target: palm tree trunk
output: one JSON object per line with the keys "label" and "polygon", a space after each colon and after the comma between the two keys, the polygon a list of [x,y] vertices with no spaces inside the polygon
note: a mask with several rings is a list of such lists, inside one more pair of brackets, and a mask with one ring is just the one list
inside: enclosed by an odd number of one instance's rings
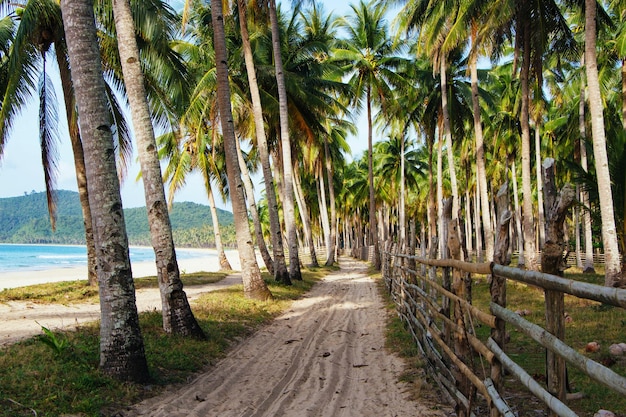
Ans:
{"label": "palm tree trunk", "polygon": [[330,255],[331,245],[331,228],[328,213],[328,207],[327,203],[324,176],[324,166],[320,163],[317,168],[317,174],[316,176],[317,180],[318,201],[320,213],[320,219],[322,227],[327,254],[327,260]]}
{"label": "palm tree trunk", "polygon": [[445,58],[445,54],[442,53],[440,65],[440,70],[442,106],[443,124],[444,134],[447,151],[448,166],[453,200],[452,205],[452,219],[457,219],[459,210],[459,198],[455,164],[452,146],[452,137],[448,104],[447,71],[447,67]]}
{"label": "palm tree trunk", "polygon": [[284,180],[283,183],[284,188],[283,215],[288,238],[289,254],[289,278],[292,280],[302,280],[298,251],[298,247],[297,232],[295,222],[294,194],[293,189],[293,168],[291,150],[291,143],[289,133],[289,124],[287,98],[282,59],[278,21],[275,0],[270,0],[270,19],[272,35],[273,52],[279,100],[280,132],[281,132],[283,169]]}
{"label": "palm tree trunk", "polygon": [[523,37],[524,37],[523,56],[523,60],[520,74],[521,88],[521,112],[520,116],[521,134],[522,184],[523,203],[522,201],[524,245],[524,251],[527,269],[534,270],[538,269],[537,255],[535,244],[534,219],[532,201],[530,150],[530,136],[529,113],[530,96],[529,85],[530,57],[530,23],[527,19],[524,24]]}
{"label": "palm tree trunk", "polygon": [[480,108],[479,97],[477,63],[477,58],[476,54],[472,54],[470,64],[472,98],[475,139],[476,165],[476,171],[477,183],[479,183],[480,194],[479,194],[482,211],[482,218],[487,261],[489,262],[493,259],[494,245],[494,235],[491,223],[490,210],[486,174],[484,144]]}
{"label": "palm tree trunk", "polygon": [[614,287],[626,285],[626,278],[622,276],[618,242],[615,222],[611,184],[606,146],[606,140],[602,100],[598,75],[596,55],[596,0],[585,0],[585,54],[586,70],[589,98],[594,155],[598,186],[602,224],[602,236],[605,258],[605,286]]}
{"label": "palm tree trunk", "polygon": [[73,153],[77,182],[77,187],[83,216],[83,220],[85,231],[85,239],[87,251],[87,260],[88,282],[90,286],[98,286],[98,281],[96,267],[97,263],[96,256],[96,249],[93,228],[93,223],[89,201],[86,172],[83,147],[80,137],[80,132],[75,107],[75,100],[70,71],[65,52],[61,47],[57,46],[55,49],[63,92],[70,139]]}
{"label": "palm tree trunk", "polygon": [[304,232],[311,259],[311,266],[315,267],[319,266],[316,253],[315,245],[311,228],[310,212],[305,200],[299,175],[296,164],[294,168],[294,187],[295,195],[299,209]]}
{"label": "palm tree trunk", "polygon": [[372,118],[371,95],[371,88],[368,84],[367,88],[366,97],[368,132],[368,175],[369,197],[369,228],[368,245],[373,246],[374,248],[374,258],[373,263],[376,268],[378,268],[380,263],[378,251],[378,237],[376,221],[376,209],[374,183],[373,166],[373,131]]}
{"label": "palm tree trunk", "polygon": [[[584,208],[582,212],[582,221],[583,225],[585,245],[585,261],[583,269],[583,273],[595,273],[593,254],[593,242],[591,218],[588,210],[589,206],[589,193],[585,190],[581,190],[581,200]],[[585,84],[581,85],[579,108],[579,118],[580,146],[580,150],[581,166],[586,173],[588,170],[587,145],[586,140],[587,136],[586,132],[585,113]],[[580,65],[584,67],[584,54]]]}
{"label": "palm tree trunk", "polygon": [[477,262],[483,262],[483,251],[482,236],[481,221],[479,213],[480,211],[480,192],[481,192],[479,183],[477,183],[477,192],[474,199],[474,221],[475,225],[476,247],[476,258]]}
{"label": "palm tree trunk", "polygon": [[[254,195],[253,185],[247,166],[243,157],[239,140],[236,140],[235,144],[236,144],[239,166],[241,171],[246,192],[246,197],[249,207],[249,211],[253,221],[253,226],[255,231],[256,241],[258,247],[265,265],[268,271],[273,276],[275,272],[275,264],[270,254],[265,242],[261,223]],[[278,225],[280,235],[280,225]],[[283,258],[283,266],[284,264],[284,256]],[[284,270],[286,273],[286,266]]]}
{"label": "palm tree trunk", "polygon": [[438,143],[437,158],[437,217],[438,231],[437,235],[439,240],[439,258],[443,259],[445,257],[446,249],[446,243],[443,237],[444,230],[443,229],[444,224],[443,211],[443,140],[443,136],[440,130]]}
{"label": "palm tree trunk", "polygon": [[135,292],[132,274],[118,178],[114,158],[114,148],[107,108],[106,95],[94,18],[93,2],[85,0],[64,0],[61,4],[73,84],[75,89],[84,152],[90,203],[92,210],[98,265],[98,277],[100,289],[101,320],[100,325],[100,367],[102,372],[120,380],[143,382],[149,378],[148,369],[135,300]]}
{"label": "palm tree trunk", "polygon": [[[238,0],[240,15],[239,20],[247,74],[248,79],[255,125],[256,141],[262,168],[270,223],[270,229],[274,259],[274,264],[268,269],[277,282],[288,282],[289,278],[285,258],[283,240],[279,215],[274,179],[272,174],[269,153],[262,107],[252,50],[247,25],[246,3],[242,0]],[[257,241],[265,245],[262,236],[257,233]],[[264,261],[267,267],[267,255],[262,252]]]}
{"label": "palm tree trunk", "polygon": [[222,242],[218,216],[214,196],[210,182],[207,182],[207,194],[213,227],[216,250],[220,267],[220,271],[231,271],[232,267],[229,262],[224,251],[224,247]]}
{"label": "palm tree trunk", "polygon": [[337,214],[335,192],[333,182],[334,175],[333,168],[333,163],[328,144],[328,138],[324,135],[324,148],[326,164],[326,170],[329,193],[330,215],[330,245],[325,266],[330,266],[335,263],[337,246]]}
{"label": "palm tree trunk", "polygon": [[227,61],[228,63],[222,4],[220,0],[211,0],[212,24],[214,31],[214,45],[217,74],[217,90],[228,180],[230,189],[239,255],[241,264],[244,289],[244,295],[248,298],[264,300],[271,298],[271,293],[262,278],[258,265],[248,223],[248,218],[244,192],[237,156],[234,128],[230,99],[231,95],[228,74]]}
{"label": "palm tree trunk", "polygon": [[407,242],[406,228],[405,207],[405,196],[406,192],[405,187],[405,146],[406,142],[403,136],[401,140],[400,161],[400,191],[398,212],[399,216],[398,216],[400,240],[400,247],[403,251]]}
{"label": "palm tree trunk", "polygon": [[543,183],[541,171],[542,170],[541,147],[541,136],[540,132],[541,126],[540,116],[537,116],[535,123],[535,156],[536,176],[538,203],[538,225],[537,229],[538,235],[538,249],[542,251],[545,241],[545,223],[543,191]]}
{"label": "palm tree trunk", "polygon": [[144,81],[129,0],[113,0],[113,9],[118,40],[118,46],[123,75],[133,123],[142,175],[152,244],[155,254],[158,279],[162,303],[163,328],[165,332],[200,338],[205,337],[192,312],[183,287],[178,266],[165,194],[161,170]]}
{"label": "palm tree trunk", "polygon": [[512,178],[513,194],[515,213],[516,228],[516,232],[518,239],[517,245],[519,254],[518,257],[518,267],[525,267],[525,260],[523,238],[522,228],[521,221],[521,213],[519,205],[519,198],[517,182],[516,163],[513,158],[511,166]]}

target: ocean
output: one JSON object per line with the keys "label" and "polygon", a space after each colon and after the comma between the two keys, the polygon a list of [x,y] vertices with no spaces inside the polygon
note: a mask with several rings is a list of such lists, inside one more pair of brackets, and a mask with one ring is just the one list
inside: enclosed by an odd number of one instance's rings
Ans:
{"label": "ocean", "polygon": [[[4,244],[0,244],[0,273],[22,271],[34,271],[59,268],[79,267],[87,264],[87,255],[85,246],[73,245],[50,245]],[[131,247],[130,252],[131,262],[155,261],[154,252],[152,248],[140,247]],[[177,259],[187,259],[207,255],[197,251],[181,249],[177,249]]]}

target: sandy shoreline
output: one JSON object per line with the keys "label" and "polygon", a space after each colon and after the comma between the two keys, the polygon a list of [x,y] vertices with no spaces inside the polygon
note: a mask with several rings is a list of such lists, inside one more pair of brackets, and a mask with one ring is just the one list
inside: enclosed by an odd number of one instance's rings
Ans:
{"label": "sandy shoreline", "polygon": [[[79,267],[57,268],[41,270],[35,270],[4,272],[0,273],[0,290],[5,289],[51,282],[81,280],[87,279],[87,266],[81,266]],[[219,270],[219,263],[217,257],[217,252],[213,249],[195,249],[185,248],[180,251],[191,251],[203,254],[197,257],[182,259],[178,259],[179,269],[182,273],[190,273],[203,271],[210,272],[214,272]],[[141,262],[131,262],[133,277],[156,276],[156,267],[154,262],[150,261],[145,261]],[[240,262],[237,250],[227,250],[226,255],[233,269],[240,270]]]}

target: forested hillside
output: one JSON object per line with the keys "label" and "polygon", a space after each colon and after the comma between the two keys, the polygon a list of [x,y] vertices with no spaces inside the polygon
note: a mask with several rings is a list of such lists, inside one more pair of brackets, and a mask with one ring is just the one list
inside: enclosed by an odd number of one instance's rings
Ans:
{"label": "forested hillside", "polygon": [[[57,192],[57,227],[55,232],[51,230],[45,193],[33,193],[18,197],[0,198],[0,243],[41,243],[84,244],[84,230],[79,197],[76,192],[62,190]],[[170,215],[176,245],[198,247],[213,246],[214,242],[210,207],[190,202],[174,203]],[[146,209],[142,207],[124,210],[129,240],[132,245],[150,245],[150,239]],[[222,237],[226,244],[234,242],[233,220],[232,213],[218,209],[218,216],[222,233]]]}

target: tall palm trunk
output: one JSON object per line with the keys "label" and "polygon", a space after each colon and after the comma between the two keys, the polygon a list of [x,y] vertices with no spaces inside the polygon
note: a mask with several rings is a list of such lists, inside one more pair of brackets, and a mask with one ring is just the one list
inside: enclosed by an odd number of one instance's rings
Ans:
{"label": "tall palm trunk", "polygon": [[334,175],[333,168],[333,163],[328,144],[328,139],[325,135],[324,140],[324,147],[326,166],[326,170],[329,193],[330,217],[330,244],[327,256],[326,266],[330,266],[334,264],[335,260],[335,254],[337,246],[337,214],[335,192],[333,182]]}
{"label": "tall palm trunk", "polygon": [[118,178],[113,155],[115,151],[108,116],[105,88],[95,25],[93,3],[87,0],[64,0],[61,4],[73,84],[75,91],[84,150],[90,205],[92,210],[98,265],[98,277],[100,289],[101,320],[100,325],[100,368],[104,373],[121,380],[140,382],[146,381],[149,377],[147,364],[135,300],[135,292],[132,274]]}
{"label": "tall palm trunk", "polygon": [[221,0],[211,0],[212,22],[214,33],[214,45],[217,74],[217,90],[222,132],[224,140],[224,146],[227,174],[231,196],[238,249],[242,270],[242,275],[244,287],[244,295],[248,298],[264,300],[273,297],[262,278],[258,265],[248,223],[248,218],[243,185],[237,158],[236,141],[230,98],[231,94],[228,76],[226,41],[222,5]]}
{"label": "tall palm trunk", "polygon": [[515,160],[513,158],[511,165],[513,195],[515,214],[515,221],[516,233],[518,240],[517,244],[518,250],[518,267],[525,267],[524,242],[521,220],[521,213],[519,205],[519,200],[516,164]]}
{"label": "tall palm trunk", "polygon": [[92,218],[87,187],[87,181],[83,147],[80,137],[80,132],[76,113],[74,91],[72,87],[71,75],[64,48],[56,45],[55,49],[64,98],[65,107],[70,139],[73,153],[79,197],[83,216],[83,220],[85,232],[85,239],[87,251],[87,262],[88,282],[90,286],[97,286],[98,282],[96,269],[97,261]]}
{"label": "tall palm trunk", "polygon": [[401,141],[400,158],[400,191],[398,213],[399,230],[400,238],[400,247],[403,251],[407,244],[406,224],[405,209],[406,209],[405,198],[406,191],[405,186],[405,141],[404,136]]}
{"label": "tall palm trunk", "polygon": [[368,133],[368,175],[369,197],[369,224],[368,245],[374,246],[374,265],[377,266],[379,262],[378,246],[379,248],[376,218],[376,208],[374,184],[373,165],[373,127],[372,122],[371,87],[368,84],[366,94],[367,117]]}
{"label": "tall palm trunk", "polygon": [[161,295],[163,326],[164,332],[200,338],[205,337],[192,312],[183,287],[178,266],[165,194],[161,170],[144,81],[129,0],[113,0],[113,7],[120,59],[137,144],[137,148],[142,174],[152,245],[155,253],[158,281]]}
{"label": "tall palm trunk", "polygon": [[538,266],[535,242],[534,221],[532,201],[530,150],[530,136],[529,113],[530,96],[529,85],[530,60],[531,56],[530,49],[530,23],[527,19],[524,24],[523,35],[523,60],[520,75],[522,97],[520,118],[521,134],[522,181],[522,188],[523,200],[522,204],[523,220],[524,246],[524,252],[527,269],[533,270],[537,270]]}
{"label": "tall palm trunk", "polygon": [[475,138],[476,166],[476,175],[480,192],[479,196],[482,212],[482,217],[484,236],[486,251],[486,259],[489,263],[493,259],[494,245],[494,235],[491,223],[487,181],[486,177],[485,156],[484,143],[481,118],[480,109],[478,84],[477,55],[471,53],[470,68],[473,114]]}
{"label": "tall palm trunk", "polygon": [[437,234],[439,241],[439,256],[442,260],[445,258],[447,243],[443,238],[444,229],[443,229],[445,221],[443,217],[443,139],[444,141],[443,135],[440,130],[438,142],[437,155],[437,220],[438,230]]}
{"label": "tall palm trunk", "polygon": [[[285,260],[284,248],[274,181],[272,174],[262,108],[253,55],[248,32],[245,0],[237,0],[240,16],[239,20],[247,74],[250,90],[257,143],[264,181],[268,206],[272,244],[272,249],[274,257],[274,265],[268,269],[278,282],[288,282],[289,278]],[[257,241],[262,240],[262,233],[260,239],[257,232]],[[267,264],[266,254],[264,258]]]}
{"label": "tall palm trunk", "polygon": [[298,204],[305,237],[311,259],[311,265],[314,267],[318,267],[319,263],[317,259],[316,251],[311,226],[310,212],[305,200],[300,178],[296,164],[294,168],[294,188],[296,199]]}
{"label": "tall palm trunk", "polygon": [[270,274],[274,275],[275,269],[275,265],[266,245],[264,238],[261,221],[259,215],[256,203],[252,181],[242,153],[239,139],[235,143],[237,148],[238,160],[246,192],[246,197],[249,207],[249,211],[253,221],[253,225],[255,232],[256,242],[267,269]]}
{"label": "tall palm trunk", "polygon": [[594,155],[598,186],[602,224],[602,236],[605,258],[605,285],[610,287],[617,286],[622,286],[626,284],[626,278],[622,277],[613,205],[613,201],[606,144],[603,109],[598,73],[596,55],[596,9],[597,5],[595,0],[585,0],[585,55],[587,82],[589,95],[589,107],[591,115],[591,121]]}
{"label": "tall palm trunk", "polygon": [[[595,273],[593,254],[593,242],[591,217],[587,209],[589,206],[589,194],[584,188],[581,192],[581,200],[584,207],[582,211],[582,221],[584,230],[585,260],[583,271],[585,273]],[[587,154],[585,112],[585,82],[581,86],[579,108],[579,130],[581,138],[580,141],[580,150],[581,166],[586,173],[588,170],[588,161]],[[581,65],[584,67],[584,54]]]}
{"label": "tall palm trunk", "polygon": [[[322,227],[326,249],[329,253],[331,244],[331,228],[328,213],[328,206],[326,196],[326,188],[324,178],[324,167],[321,163],[317,165],[317,174],[316,176],[317,180],[318,202],[320,213],[320,220]],[[330,254],[326,255],[330,257]]]}
{"label": "tall palm trunk", "polygon": [[210,182],[207,181],[206,184],[208,201],[210,210],[213,228],[216,250],[218,256],[218,260],[220,267],[220,271],[231,271],[232,267],[226,256],[223,243],[221,238],[221,234],[218,215],[213,191]]}
{"label": "tall palm trunk", "polygon": [[445,56],[442,52],[440,67],[441,93],[442,101],[443,131],[447,150],[448,168],[450,179],[453,200],[452,205],[452,219],[457,219],[459,210],[459,198],[455,164],[452,146],[452,139],[449,110],[448,105],[447,71]]}
{"label": "tall palm trunk", "polygon": [[298,256],[298,234],[296,228],[296,220],[294,204],[293,187],[293,165],[291,159],[291,142],[289,138],[289,114],[287,108],[287,90],[285,86],[285,76],[283,68],[283,60],[280,48],[280,37],[278,25],[278,17],[276,13],[276,1],[270,0],[270,24],[272,28],[272,43],[274,55],[274,65],[276,68],[276,84],[278,88],[278,103],[280,119],[280,136],[282,144],[283,170],[283,174],[284,178],[283,185],[285,193],[283,201],[283,216],[285,220],[285,228],[287,231],[287,239],[289,246],[289,279],[302,280],[302,274],[300,271],[300,260]]}
{"label": "tall palm trunk", "polygon": [[544,245],[545,239],[545,224],[543,190],[543,183],[541,171],[542,169],[541,146],[541,124],[540,115],[537,114],[535,122],[535,156],[536,178],[537,189],[538,209],[538,225],[537,229],[538,239],[538,249],[541,251]]}

